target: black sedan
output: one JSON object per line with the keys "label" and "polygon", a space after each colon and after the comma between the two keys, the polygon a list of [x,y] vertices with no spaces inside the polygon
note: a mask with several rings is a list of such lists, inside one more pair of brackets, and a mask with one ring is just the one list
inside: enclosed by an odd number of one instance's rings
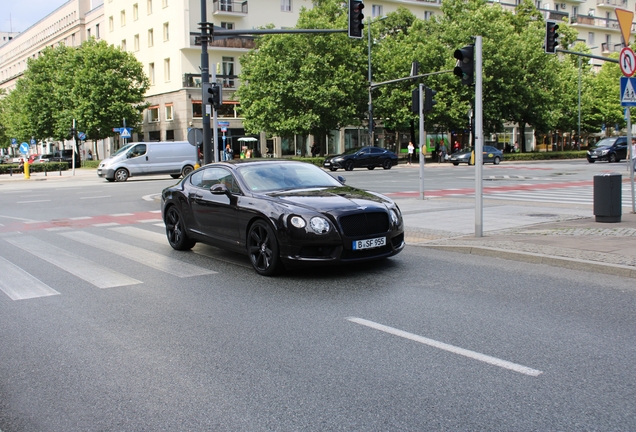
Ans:
{"label": "black sedan", "polygon": [[169,244],[176,250],[188,250],[200,242],[248,255],[256,272],[262,275],[273,275],[284,267],[307,265],[340,264],[386,258],[398,253],[405,247],[402,215],[398,207],[391,199],[379,194],[346,186],[342,177],[337,180],[318,167],[303,162],[272,160],[244,159],[206,165],[190,174],[174,185],[163,190],[161,208]]}
{"label": "black sedan", "polygon": [[587,151],[587,159],[589,163],[593,163],[596,161],[618,162],[627,158],[627,137],[623,136],[619,137],[608,137],[603,139],[598,142]]}
{"label": "black sedan", "polygon": [[389,150],[383,148],[367,146],[367,147],[356,148],[350,149],[339,155],[329,157],[325,159],[323,166],[335,172],[338,168],[343,168],[347,171],[350,171],[357,167],[365,167],[370,170],[380,166],[387,170],[393,166],[398,164],[398,159],[397,155]]}

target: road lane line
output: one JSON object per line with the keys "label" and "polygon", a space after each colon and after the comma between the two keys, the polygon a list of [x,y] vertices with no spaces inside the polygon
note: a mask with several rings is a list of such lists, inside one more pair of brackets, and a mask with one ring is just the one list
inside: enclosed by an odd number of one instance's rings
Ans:
{"label": "road lane line", "polygon": [[216,274],[217,272],[193,265],[186,262],[171,258],[167,256],[125,243],[116,241],[87,232],[75,231],[73,232],[59,233],[65,237],[95,247],[139,263],[173,275],[181,278],[186,277]]}
{"label": "road lane line", "polygon": [[460,355],[523,374],[536,377],[544,372],[538,370],[497,358],[437,341],[394,328],[360,318],[354,317],[350,317],[346,320],[387,333],[417,342],[436,348]]}
{"label": "road lane line", "polygon": [[109,195],[107,196],[91,196],[81,197],[78,199],[92,199],[107,198],[112,197]]}
{"label": "road lane line", "polygon": [[7,238],[6,241],[62,269],[63,270],[100,288],[110,288],[114,287],[138,284],[142,283],[140,280],[134,279],[75,254],[69,252],[57,246],[45,242],[31,236],[20,236],[22,237]]}
{"label": "road lane line", "polygon": [[121,226],[119,227],[110,228],[110,230],[129,236],[149,241],[167,246],[169,245],[165,234],[158,233],[135,227],[129,226]]}
{"label": "road lane line", "polygon": [[7,296],[13,300],[21,300],[54,295],[59,295],[60,293],[56,291],[38,279],[32,276],[22,269],[14,264],[1,257],[0,258],[0,273],[2,276],[0,279],[0,288]]}
{"label": "road lane line", "polygon": [[49,202],[52,200],[32,200],[30,201],[18,201],[17,203],[21,204],[22,203],[34,203],[45,202]]}

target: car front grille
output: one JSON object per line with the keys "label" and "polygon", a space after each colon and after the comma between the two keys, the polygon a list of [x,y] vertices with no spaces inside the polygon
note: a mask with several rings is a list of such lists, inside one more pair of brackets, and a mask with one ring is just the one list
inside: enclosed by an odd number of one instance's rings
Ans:
{"label": "car front grille", "polygon": [[379,234],[387,232],[389,229],[389,215],[385,212],[368,212],[344,216],[339,219],[339,222],[345,236],[350,237],[354,237]]}

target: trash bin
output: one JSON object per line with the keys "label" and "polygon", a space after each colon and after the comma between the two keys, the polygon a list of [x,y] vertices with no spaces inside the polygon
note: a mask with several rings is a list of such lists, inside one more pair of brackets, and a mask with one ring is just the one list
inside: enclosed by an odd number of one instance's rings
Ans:
{"label": "trash bin", "polygon": [[594,199],[593,208],[596,222],[601,222],[612,223],[621,221],[622,207],[622,192],[621,188],[622,180],[622,175],[618,173],[608,173],[594,176],[594,190],[593,195]]}

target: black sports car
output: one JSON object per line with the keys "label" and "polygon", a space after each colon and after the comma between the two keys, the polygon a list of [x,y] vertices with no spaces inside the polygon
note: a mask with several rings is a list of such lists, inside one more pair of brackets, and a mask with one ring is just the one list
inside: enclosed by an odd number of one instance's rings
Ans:
{"label": "black sports car", "polygon": [[405,247],[402,214],[394,202],[383,195],[346,186],[342,177],[337,180],[318,167],[307,163],[291,161],[244,159],[206,165],[185,177],[178,183],[163,190],[161,207],[169,244],[176,250],[189,250],[199,241],[222,248],[248,254],[255,271],[262,275],[272,275],[282,268],[300,265],[338,264],[384,258],[397,254]]}
{"label": "black sports car", "polygon": [[398,164],[398,159],[397,155],[389,150],[383,148],[366,146],[368,147],[355,148],[350,149],[339,155],[332,156],[324,160],[323,167],[335,171],[339,168],[343,168],[348,171],[352,170],[356,167],[365,167],[372,171],[376,166],[380,166],[388,170],[393,166]]}

